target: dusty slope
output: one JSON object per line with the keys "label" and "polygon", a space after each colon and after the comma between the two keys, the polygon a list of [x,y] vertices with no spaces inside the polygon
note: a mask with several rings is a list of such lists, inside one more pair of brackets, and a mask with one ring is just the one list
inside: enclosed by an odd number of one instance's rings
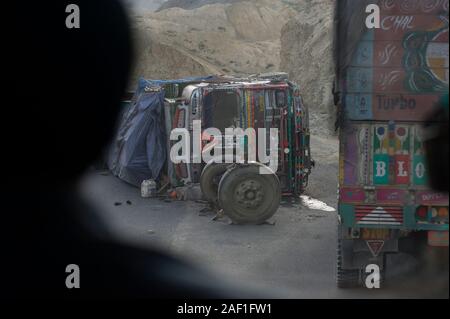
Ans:
{"label": "dusty slope", "polygon": [[131,83],[135,83],[138,77],[164,79],[168,79],[179,78],[194,75],[214,74],[219,73],[218,68],[185,50],[185,48],[178,46],[174,46],[161,41],[152,33],[150,26],[140,25],[142,18],[135,18],[136,25],[134,35],[135,35],[137,46],[135,68],[134,74]]}
{"label": "dusty slope", "polygon": [[191,9],[195,9],[204,6],[204,5],[220,3],[226,4],[227,3],[233,3],[242,1],[246,1],[244,0],[167,0],[162,4],[158,10],[162,10],[175,7],[191,10]]}
{"label": "dusty slope", "polygon": [[[197,9],[189,10],[178,8],[171,8],[157,12],[144,13],[136,18],[136,28],[139,34],[140,53],[138,59],[138,64],[147,64],[157,62],[163,65],[169,65],[168,56],[158,55],[152,48],[161,44],[168,50],[173,49],[181,54],[187,54],[187,59],[185,66],[175,63],[171,69],[167,70],[160,68],[150,67],[138,68],[138,73],[146,77],[168,78],[175,74],[200,75],[200,73],[191,74],[192,71],[201,71],[211,69],[211,65],[221,73],[227,74],[256,73],[277,70],[280,63],[280,32],[286,21],[296,13],[292,6],[280,0],[253,0],[227,4],[217,4],[205,5]],[[190,64],[193,56],[197,58],[194,66]],[[205,68],[198,67],[197,63],[202,64]]]}
{"label": "dusty slope", "polygon": [[290,78],[300,85],[305,101],[311,110],[311,122],[321,124],[312,126],[313,133],[321,135],[332,134],[334,130],[334,116],[335,112],[333,103],[332,88],[334,79],[333,46],[333,19],[334,1],[315,0],[310,3],[309,10],[304,11],[285,25],[281,33],[281,62],[280,69],[289,72]]}
{"label": "dusty slope", "polygon": [[[333,0],[250,0],[246,1],[222,0],[203,0],[181,1],[177,0],[164,3],[169,8],[156,12],[142,12],[134,18],[139,48],[136,66],[132,83],[140,76],[147,78],[171,78],[212,74],[252,74],[279,70],[289,72],[292,79],[300,84],[306,101],[311,109],[312,126],[316,134],[329,134],[329,129],[332,125],[331,90],[333,69],[331,56],[332,38]],[[186,10],[176,6],[185,6]]]}
{"label": "dusty slope", "polygon": [[136,12],[143,11],[155,11],[161,7],[167,0],[122,0],[124,3],[126,5]]}

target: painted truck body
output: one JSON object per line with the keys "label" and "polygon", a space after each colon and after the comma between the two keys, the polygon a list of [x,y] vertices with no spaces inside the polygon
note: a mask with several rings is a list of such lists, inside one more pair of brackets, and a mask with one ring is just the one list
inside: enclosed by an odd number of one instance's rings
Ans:
{"label": "painted truck body", "polygon": [[[279,144],[278,151],[279,165],[276,174],[280,181],[282,194],[288,196],[299,195],[306,189],[313,162],[310,153],[310,138],[308,116],[308,109],[303,103],[299,88],[293,83],[287,80],[257,79],[239,79],[212,77],[199,80],[148,81],[149,85],[162,85],[165,91],[165,124],[167,137],[174,128],[184,128],[192,133],[194,120],[202,121],[202,129],[213,127],[223,132],[230,127],[246,129],[247,128],[266,128],[268,134],[270,128],[277,128],[279,132]],[[167,172],[172,186],[179,186],[191,183],[198,183],[205,164],[186,163],[174,164],[168,160],[167,167]],[[167,149],[169,154],[171,147],[177,142],[168,140]]]}
{"label": "painted truck body", "polygon": [[[448,46],[449,35],[448,12],[449,0],[423,1],[390,0],[386,1],[342,1],[338,3],[336,12],[337,22],[336,53],[337,69],[336,90],[339,112],[340,138],[339,193],[339,214],[338,285],[344,287],[354,285],[358,276],[355,271],[363,269],[367,264],[376,263],[383,269],[385,254],[399,252],[401,240],[421,231],[427,234],[428,244],[435,246],[448,246],[448,195],[435,192],[427,186],[427,166],[424,150],[422,125],[426,117],[436,106],[442,95],[448,92],[449,63]],[[381,10],[381,28],[368,30],[365,25],[365,8],[370,3],[378,3]]]}
{"label": "painted truck body", "polygon": [[[144,181],[151,179],[157,182],[158,192],[169,190],[170,195],[185,198],[201,195],[218,213],[227,215],[234,224],[263,224],[275,214],[280,204],[282,196],[297,196],[305,190],[314,162],[311,158],[308,110],[302,100],[299,88],[289,80],[285,72],[252,75],[244,78],[225,76],[211,76],[170,80],[139,80],[136,91],[131,99],[124,101],[124,109],[118,130],[108,153],[107,165],[114,175],[135,186],[142,186]],[[200,186],[201,194],[196,193],[196,185]]]}

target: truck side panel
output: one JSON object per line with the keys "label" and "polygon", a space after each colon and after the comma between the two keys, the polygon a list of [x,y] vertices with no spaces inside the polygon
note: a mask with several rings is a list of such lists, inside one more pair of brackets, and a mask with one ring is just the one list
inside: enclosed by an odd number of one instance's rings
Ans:
{"label": "truck side panel", "polygon": [[[344,225],[348,227],[373,228],[389,228],[411,230],[448,230],[448,208],[447,213],[447,223],[434,222],[429,219],[418,221],[416,217],[417,210],[424,206],[432,215],[448,206],[448,196],[434,192],[427,185],[427,173],[423,143],[422,124],[427,115],[435,108],[441,96],[448,91],[449,71],[449,45],[448,0],[426,1],[406,1],[400,0],[378,1],[381,11],[381,28],[368,30],[365,25],[364,7],[356,9],[352,2],[344,1],[338,7],[338,16],[342,19],[338,25],[338,37],[340,54],[338,58],[338,87],[341,94],[341,107],[343,115],[340,134],[339,211]],[[364,30],[358,38],[351,38],[353,28]],[[343,57],[342,51],[349,55]]]}

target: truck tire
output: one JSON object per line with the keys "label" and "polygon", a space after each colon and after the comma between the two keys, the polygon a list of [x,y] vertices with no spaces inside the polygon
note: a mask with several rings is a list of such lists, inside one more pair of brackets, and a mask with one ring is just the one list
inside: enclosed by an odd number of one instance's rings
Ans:
{"label": "truck tire", "polygon": [[[233,169],[229,169],[223,176],[219,185],[219,204],[227,216],[236,224],[262,224],[272,217],[278,209],[281,201],[281,186],[278,177],[267,167],[258,163],[244,164],[236,165]],[[267,170],[271,174],[260,174],[260,168]]]}
{"label": "truck tire", "polygon": [[[362,286],[364,286],[367,276],[365,273],[364,269],[343,269],[343,248],[341,239],[338,239],[337,255],[336,268],[336,282],[338,288],[356,288]],[[383,287],[385,283],[386,273],[386,255],[383,255],[383,265],[382,269],[380,273],[380,287]]]}
{"label": "truck tire", "polygon": [[218,205],[218,190],[220,181],[222,176],[232,164],[226,163],[219,163],[209,162],[204,168],[201,174],[200,181],[200,185],[202,193],[205,199],[209,202],[215,205]]}
{"label": "truck tire", "polygon": [[360,284],[360,269],[343,269],[343,259],[342,244],[340,239],[338,239],[336,267],[336,282],[338,288],[357,288]]}

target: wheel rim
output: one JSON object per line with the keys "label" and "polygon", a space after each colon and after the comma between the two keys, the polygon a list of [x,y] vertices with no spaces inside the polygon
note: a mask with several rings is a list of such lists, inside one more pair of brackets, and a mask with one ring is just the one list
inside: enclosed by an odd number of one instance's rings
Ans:
{"label": "wheel rim", "polygon": [[264,198],[265,193],[262,184],[256,180],[252,179],[251,180],[247,180],[240,183],[237,187],[234,198],[236,202],[247,208],[255,208],[259,207],[262,203]]}
{"label": "wheel rim", "polygon": [[278,177],[274,174],[269,175],[265,174],[260,174],[260,168],[263,164],[252,164],[250,165],[239,165],[227,171],[222,178],[219,187],[219,206],[223,209],[225,214],[231,218],[234,223],[241,224],[261,224],[274,215],[279,206],[281,195],[281,189]]}

